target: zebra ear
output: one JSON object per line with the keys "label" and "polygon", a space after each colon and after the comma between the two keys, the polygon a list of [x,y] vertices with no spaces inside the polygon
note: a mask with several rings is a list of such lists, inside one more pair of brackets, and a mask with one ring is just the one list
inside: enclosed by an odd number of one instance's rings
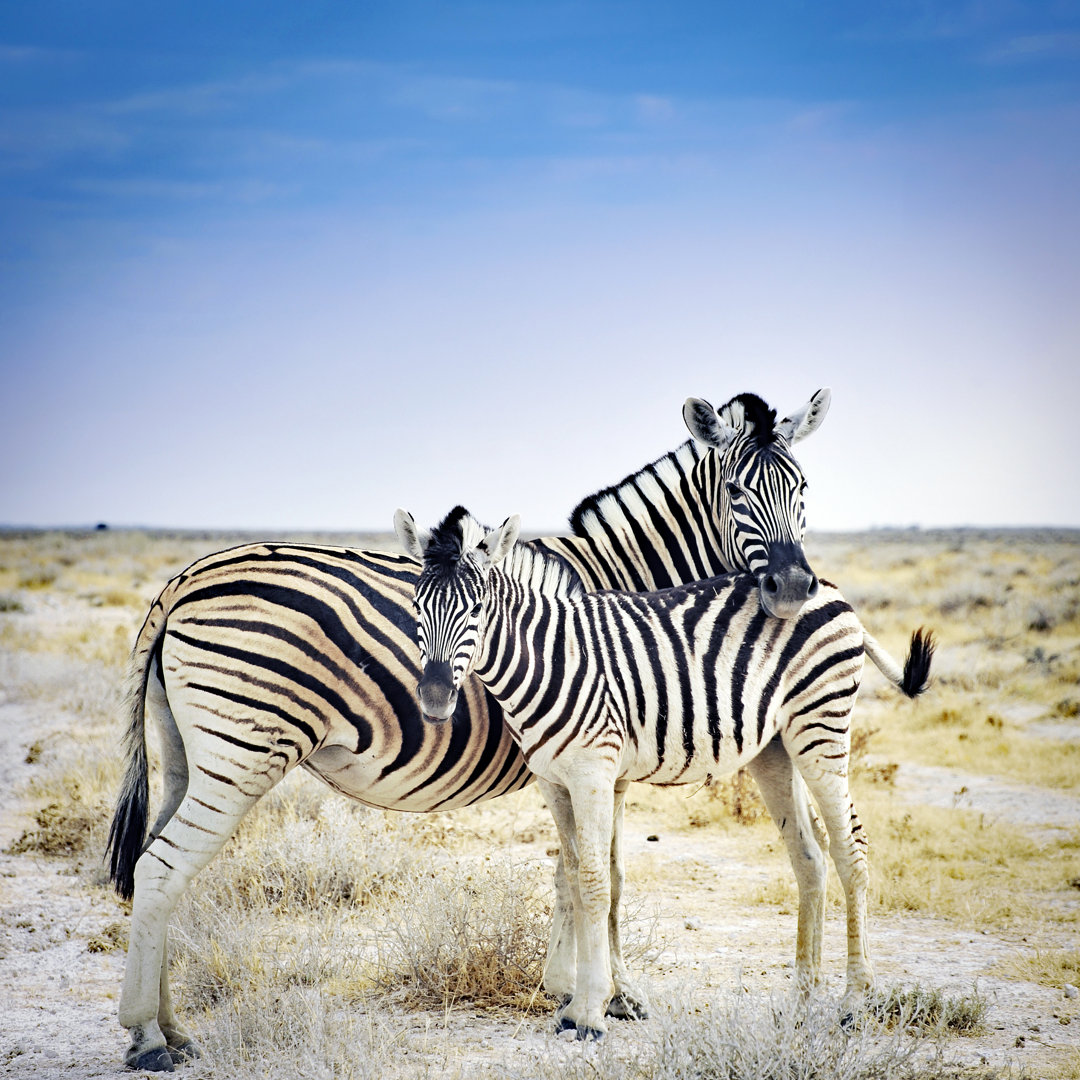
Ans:
{"label": "zebra ear", "polygon": [[776,427],[776,433],[792,445],[814,432],[819,427],[828,411],[831,400],[831,390],[826,387],[816,392],[806,404],[778,423]]}
{"label": "zebra ear", "polygon": [[735,429],[721,421],[716,410],[710,403],[703,399],[690,397],[683,405],[683,418],[690,432],[695,439],[722,452],[729,446],[736,433]]}
{"label": "zebra ear", "polygon": [[400,508],[395,512],[394,521],[395,531],[401,545],[407,553],[418,560],[423,561],[425,552],[430,540],[430,533],[418,531],[413,515]]}
{"label": "zebra ear", "polygon": [[520,531],[520,516],[515,514],[507,518],[500,527],[489,532],[480,546],[487,553],[488,561],[493,565],[501,561],[510,551],[517,539]]}

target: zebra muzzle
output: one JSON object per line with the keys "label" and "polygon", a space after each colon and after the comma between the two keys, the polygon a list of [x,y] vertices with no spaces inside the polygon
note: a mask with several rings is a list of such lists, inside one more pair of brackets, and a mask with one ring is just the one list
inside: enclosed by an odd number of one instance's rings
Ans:
{"label": "zebra muzzle", "polygon": [[780,618],[791,618],[798,615],[804,604],[818,593],[819,581],[807,562],[801,545],[780,542],[772,547],[768,566],[759,583],[761,603],[768,614]]}
{"label": "zebra muzzle", "polygon": [[442,723],[451,718],[456,707],[458,692],[453,685],[450,663],[434,661],[425,666],[417,688],[418,696],[422,713],[427,720],[434,723]]}

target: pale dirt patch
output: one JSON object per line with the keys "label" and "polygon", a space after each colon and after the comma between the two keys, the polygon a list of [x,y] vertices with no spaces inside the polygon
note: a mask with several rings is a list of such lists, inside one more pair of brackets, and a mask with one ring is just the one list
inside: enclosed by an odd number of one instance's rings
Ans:
{"label": "pale dirt patch", "polygon": [[1041,836],[1058,829],[1073,829],[1080,823],[1080,797],[1028,785],[1019,785],[999,777],[978,775],[951,768],[904,763],[899,766],[893,781],[898,795],[906,801],[949,808],[973,810],[984,815],[989,822],[1037,827]]}

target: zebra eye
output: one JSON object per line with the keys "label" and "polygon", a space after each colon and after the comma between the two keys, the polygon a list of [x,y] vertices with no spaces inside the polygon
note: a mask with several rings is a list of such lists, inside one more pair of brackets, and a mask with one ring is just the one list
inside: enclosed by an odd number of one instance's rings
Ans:
{"label": "zebra eye", "polygon": [[726,484],[727,491],[730,498],[735,499],[742,497],[743,492],[737,484],[730,482]]}
{"label": "zebra eye", "polygon": [[482,602],[477,602],[470,612],[470,617],[475,618],[479,616],[481,612],[482,608]]}

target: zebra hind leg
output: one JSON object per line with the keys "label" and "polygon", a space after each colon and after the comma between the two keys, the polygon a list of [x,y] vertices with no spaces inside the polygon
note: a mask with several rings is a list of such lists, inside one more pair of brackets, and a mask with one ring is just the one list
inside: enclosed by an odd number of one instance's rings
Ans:
{"label": "zebra hind leg", "polygon": [[[189,881],[213,859],[249,809],[284,775],[279,768],[268,768],[264,760],[258,768],[229,766],[216,754],[213,763],[220,771],[192,770],[187,792],[176,811],[160,830],[137,862],[128,954],[119,1012],[120,1024],[128,1029],[132,1042],[124,1058],[127,1067],[142,1070],[171,1071],[175,1061],[196,1058],[199,1052],[192,1038],[177,1024],[168,989],[166,936],[169,919]],[[195,759],[212,760],[209,753]],[[240,775],[225,776],[225,769]]]}
{"label": "zebra hind leg", "polygon": [[866,920],[867,896],[869,879],[866,854],[867,846],[866,838],[850,798],[846,774],[821,770],[810,762],[799,765],[805,780],[820,809],[830,840],[830,851],[845,893],[847,913],[847,936],[848,950],[845,994],[842,1005],[842,1019],[848,1024],[862,1007],[873,984],[873,971],[869,956]]}
{"label": "zebra hind leg", "polygon": [[757,783],[770,814],[779,829],[787,849],[798,887],[799,901],[796,952],[796,979],[801,992],[807,993],[820,982],[827,868],[821,841],[826,839],[810,801],[805,783],[794,768],[787,750],[778,738],[774,738],[749,765],[748,769]]}

